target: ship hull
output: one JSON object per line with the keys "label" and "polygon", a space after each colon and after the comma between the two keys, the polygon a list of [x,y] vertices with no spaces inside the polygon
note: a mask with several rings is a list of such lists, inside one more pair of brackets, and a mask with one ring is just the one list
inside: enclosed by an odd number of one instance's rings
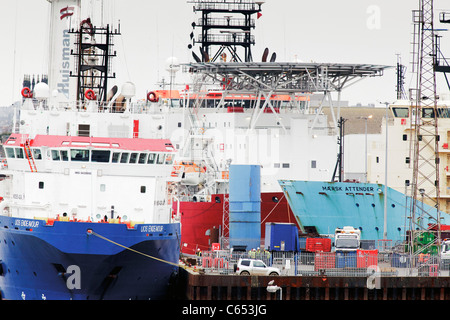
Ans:
{"label": "ship hull", "polygon": [[51,226],[46,225],[44,220],[22,219],[1,216],[0,221],[0,254],[1,266],[0,287],[2,299],[17,300],[35,300],[39,299],[58,300],[70,299],[83,300],[166,299],[169,292],[169,284],[178,270],[180,224],[146,224],[138,225],[133,229],[129,229],[123,224],[76,222],[63,222],[57,221]]}
{"label": "ship hull", "polygon": [[[404,240],[406,226],[406,212],[410,204],[407,196],[391,188],[387,188],[387,213],[385,217],[385,186],[380,184],[339,182],[327,182],[280,180],[279,182],[294,213],[302,226],[315,227],[319,234],[333,235],[336,228],[341,228],[345,226],[351,226],[361,230],[361,240],[385,240],[384,222],[386,217],[386,239],[394,242]],[[448,224],[448,219],[442,223]]]}
{"label": "ship hull", "polygon": [[[182,227],[181,248],[182,253],[193,254],[199,249],[206,250],[210,249],[212,243],[219,242],[219,236],[222,231],[223,209],[224,205],[223,202],[224,194],[212,194],[209,201],[199,202],[180,201],[180,203],[174,202],[173,207],[175,213],[179,208],[180,214],[179,214]],[[297,222],[283,193],[281,192],[265,192],[261,194],[261,238],[265,239],[265,224],[269,222],[279,222],[294,223],[298,226]]]}

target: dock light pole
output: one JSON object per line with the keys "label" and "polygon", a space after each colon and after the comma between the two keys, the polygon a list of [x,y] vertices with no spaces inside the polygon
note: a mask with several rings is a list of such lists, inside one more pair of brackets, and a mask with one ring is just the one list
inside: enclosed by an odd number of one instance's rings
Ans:
{"label": "dock light pole", "polygon": [[388,191],[387,187],[388,171],[388,120],[389,102],[384,102],[382,103],[386,105],[385,124],[386,127],[385,130],[385,176],[384,207],[384,224],[383,239],[387,241],[387,203]]}
{"label": "dock light pole", "polygon": [[372,115],[370,115],[366,117],[358,117],[358,119],[363,119],[365,122],[365,174],[365,180],[364,182],[368,183],[368,159],[367,161],[368,155],[368,136],[367,121],[372,118]]}

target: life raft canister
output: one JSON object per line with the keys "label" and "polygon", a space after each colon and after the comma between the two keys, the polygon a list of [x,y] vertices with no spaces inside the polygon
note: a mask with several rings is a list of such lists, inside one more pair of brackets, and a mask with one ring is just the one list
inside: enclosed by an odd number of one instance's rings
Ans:
{"label": "life raft canister", "polygon": [[94,91],[92,89],[88,89],[87,91],[86,89],[85,96],[88,100],[94,100],[96,99],[96,95]]}
{"label": "life raft canister", "polygon": [[149,92],[147,95],[147,99],[151,102],[158,102],[159,99],[155,92],[151,91],[153,92]]}
{"label": "life raft canister", "polygon": [[33,95],[29,87],[24,87],[21,91],[22,96],[25,98],[32,98]]}

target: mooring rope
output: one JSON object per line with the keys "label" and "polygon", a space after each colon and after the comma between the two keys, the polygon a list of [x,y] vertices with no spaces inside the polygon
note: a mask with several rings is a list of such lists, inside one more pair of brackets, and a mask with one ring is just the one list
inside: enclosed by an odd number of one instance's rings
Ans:
{"label": "mooring rope", "polygon": [[179,267],[180,266],[178,263],[174,263],[166,260],[155,257],[142,252],[136,250],[116,242],[101,235],[97,233],[92,230],[88,230],[88,234],[96,236],[99,238],[109,242],[123,248],[152,259],[175,266]]}

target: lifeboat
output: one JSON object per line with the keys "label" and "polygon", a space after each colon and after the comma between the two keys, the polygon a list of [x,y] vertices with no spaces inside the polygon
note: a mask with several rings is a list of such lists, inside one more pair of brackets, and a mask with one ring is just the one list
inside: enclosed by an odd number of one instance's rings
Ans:
{"label": "lifeboat", "polygon": [[174,170],[180,174],[181,174],[181,184],[186,185],[198,185],[204,183],[206,179],[206,167],[202,167],[191,161],[179,161],[174,163]]}

